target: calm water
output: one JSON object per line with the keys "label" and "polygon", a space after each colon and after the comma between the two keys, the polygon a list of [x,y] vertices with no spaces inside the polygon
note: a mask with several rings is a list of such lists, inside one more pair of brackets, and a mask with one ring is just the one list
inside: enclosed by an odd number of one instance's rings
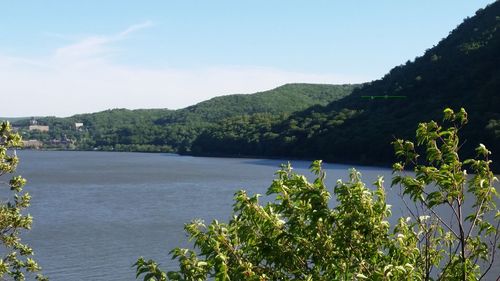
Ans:
{"label": "calm water", "polygon": [[[226,220],[230,215],[233,194],[242,187],[252,193],[264,193],[274,177],[274,173],[285,160],[203,158],[161,154],[91,152],[57,152],[19,151],[21,163],[17,171],[30,181],[26,188],[33,196],[32,205],[29,210],[35,219],[32,230],[24,236],[36,251],[36,257],[45,272],[53,281],[80,280],[135,280],[132,265],[139,256],[157,259],[165,270],[175,266],[168,256],[168,251],[174,247],[187,245],[182,225],[194,218],[201,218],[207,221],[214,219]],[[370,167],[356,167],[361,171],[366,182],[373,182],[378,175],[383,175],[389,183],[391,174],[389,169]],[[338,178],[346,179],[349,166],[341,165],[325,165],[331,188]],[[291,161],[297,172],[306,173],[309,162]],[[394,204],[397,196],[389,196],[388,200],[393,206],[394,214],[402,208]]]}

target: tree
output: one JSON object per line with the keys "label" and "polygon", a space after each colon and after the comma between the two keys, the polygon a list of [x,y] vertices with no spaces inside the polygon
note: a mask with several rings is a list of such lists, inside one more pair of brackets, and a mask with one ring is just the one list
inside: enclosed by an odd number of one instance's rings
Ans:
{"label": "tree", "polygon": [[[14,176],[7,182],[1,182],[1,184],[9,186],[13,194],[9,202],[0,201],[0,248],[0,280],[25,280],[25,273],[39,272],[40,268],[36,261],[32,259],[34,252],[29,246],[21,241],[20,236],[21,231],[30,229],[32,222],[32,217],[23,213],[29,207],[31,196],[27,193],[22,191],[23,186],[26,184],[26,180],[20,176]],[[5,122],[0,124],[0,176],[14,173],[19,160],[13,149],[22,145],[20,134],[13,133],[9,123]],[[48,280],[41,275],[37,275],[37,280]]]}
{"label": "tree", "polygon": [[[446,128],[433,121],[419,124],[416,134],[418,144],[425,149],[425,159],[420,160],[413,141],[396,140],[394,144],[396,155],[403,159],[392,167],[397,174],[393,179],[393,185],[399,184],[402,188],[402,193],[408,195],[415,204],[414,210],[408,209],[415,220],[412,227],[416,229],[415,234],[421,254],[418,260],[419,265],[424,269],[422,273],[425,280],[429,280],[433,273],[441,280],[482,280],[495,262],[495,252],[498,247],[500,219],[500,212],[496,209],[495,199],[498,195],[493,183],[499,181],[490,169],[491,161],[488,156],[492,153],[481,143],[476,149],[477,158],[461,161],[458,153],[462,144],[459,140],[458,133],[468,122],[467,113],[463,108],[457,113],[448,108],[444,112],[444,121],[448,123]],[[404,169],[407,164],[413,166],[415,175],[406,175]],[[472,211],[466,215],[466,198],[472,207]],[[468,176],[466,167],[473,172],[473,176]],[[481,260],[485,264],[481,273]],[[446,208],[450,215],[446,216]]]}
{"label": "tree", "polygon": [[[144,280],[206,280],[211,277],[217,280],[433,280],[475,280],[483,278],[494,262],[495,251],[498,246],[500,214],[490,214],[496,210],[494,198],[498,194],[493,186],[495,178],[489,168],[488,150],[481,144],[477,150],[479,158],[460,161],[458,154],[460,146],[458,135],[460,128],[467,123],[467,115],[463,109],[458,113],[445,109],[445,121],[451,125],[444,128],[433,122],[419,124],[417,143],[424,146],[426,158],[420,161],[414,143],[397,139],[394,143],[397,156],[404,160],[394,165],[394,176],[392,184],[401,186],[403,202],[412,201],[417,208],[408,207],[409,217],[400,219],[394,227],[389,225],[390,208],[386,203],[382,177],[375,182],[375,191],[366,187],[357,171],[351,169],[349,182],[338,181],[332,192],[336,202],[332,209],[331,194],[325,184],[325,173],[321,167],[321,161],[313,161],[311,171],[317,175],[312,183],[303,176],[293,172],[290,164],[282,166],[267,193],[274,199],[265,205],[259,204],[259,195],[250,196],[244,191],[236,192],[233,215],[227,224],[214,220],[209,226],[198,220],[186,224],[185,229],[194,245],[194,250],[177,248],[171,251],[172,257],[179,261],[179,271],[163,272],[155,261],[139,258],[135,265],[138,277],[142,275]],[[440,213],[439,206],[451,208],[456,222],[451,225]],[[473,212],[466,216],[464,205],[466,195],[473,198]],[[469,166],[475,174],[469,180],[463,166]],[[406,174],[404,169],[412,165],[416,174]],[[486,263],[482,269],[479,265],[481,259]]]}

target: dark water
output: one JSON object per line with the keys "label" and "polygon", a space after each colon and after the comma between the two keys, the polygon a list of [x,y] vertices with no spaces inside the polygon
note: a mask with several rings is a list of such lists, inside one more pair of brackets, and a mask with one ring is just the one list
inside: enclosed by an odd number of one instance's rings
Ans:
{"label": "dark water", "polygon": [[[208,222],[213,219],[226,220],[230,215],[233,195],[239,189],[245,189],[250,193],[264,193],[274,177],[274,173],[285,160],[203,158],[161,154],[91,152],[57,152],[19,151],[21,162],[18,170],[29,182],[26,188],[32,195],[33,199],[29,211],[35,218],[32,231],[23,236],[36,250],[36,257],[43,269],[44,273],[54,281],[79,280],[134,280],[135,274],[131,266],[139,256],[156,259],[164,269],[172,269],[175,265],[168,256],[169,249],[179,246],[187,246],[186,237],[183,231],[183,224],[194,218],[201,218]],[[391,173],[389,169],[370,167],[356,167],[362,172],[365,182],[373,182],[379,174],[383,176],[390,182]],[[338,178],[346,179],[350,166],[340,165],[325,165],[331,188]],[[307,174],[308,161],[291,161],[296,171]],[[396,195],[390,195],[387,200],[393,204],[393,213],[397,214],[403,207],[394,205],[398,200]]]}

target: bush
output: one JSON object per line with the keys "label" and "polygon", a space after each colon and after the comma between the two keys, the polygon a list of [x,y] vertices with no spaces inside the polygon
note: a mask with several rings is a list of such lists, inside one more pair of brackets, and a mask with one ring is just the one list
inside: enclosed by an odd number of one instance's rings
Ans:
{"label": "bush", "polygon": [[[14,280],[25,280],[25,272],[37,272],[41,270],[36,262],[31,258],[34,253],[32,249],[21,241],[20,236],[21,230],[27,230],[31,228],[32,220],[32,216],[23,214],[23,212],[30,204],[31,196],[27,193],[23,193],[22,189],[26,182],[26,180],[20,176],[14,176],[7,182],[0,183],[8,186],[13,194],[11,201],[4,202],[3,198],[0,204],[0,280],[9,280],[6,278],[11,278]],[[21,138],[18,134],[12,132],[9,122],[0,123],[0,177],[8,174],[12,174],[15,170],[19,160],[15,153],[12,149],[22,145]],[[48,280],[41,275],[37,275],[37,280]]]}

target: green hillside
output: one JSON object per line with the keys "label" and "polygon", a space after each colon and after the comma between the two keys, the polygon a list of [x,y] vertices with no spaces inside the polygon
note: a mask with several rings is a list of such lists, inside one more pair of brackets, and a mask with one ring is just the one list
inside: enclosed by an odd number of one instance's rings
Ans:
{"label": "green hillside", "polygon": [[[49,125],[50,129],[49,133],[32,132],[24,131],[24,137],[28,139],[36,139],[44,141],[47,147],[80,149],[89,150],[148,151],[183,152],[190,151],[192,141],[203,131],[223,119],[250,114],[274,114],[286,116],[296,111],[303,110],[314,105],[324,105],[349,95],[357,85],[288,84],[272,90],[251,94],[240,94],[217,97],[186,108],[177,110],[157,109],[146,109],[138,110],[116,109],[90,114],[81,114],[66,118],[46,117],[36,119],[41,124]],[[16,122],[17,126],[27,127],[29,123],[29,119]],[[67,140],[63,146],[54,144],[60,143],[52,140]],[[74,123],[84,123],[83,127],[77,130]]]}
{"label": "green hillside", "polygon": [[436,46],[426,51],[424,55],[394,68],[381,79],[365,85],[343,99],[333,102],[326,106],[317,106],[295,114],[284,120],[273,120],[271,125],[262,126],[252,122],[251,118],[247,120],[230,119],[221,123],[218,127],[204,133],[194,143],[194,151],[200,154],[226,154],[278,156],[290,156],[322,159],[334,162],[352,162],[370,164],[384,164],[393,162],[391,142],[394,138],[410,137],[416,129],[416,124],[420,121],[440,118],[442,110],[446,107],[457,109],[464,107],[469,113],[470,121],[464,131],[462,151],[467,155],[473,154],[473,148],[479,143],[483,143],[493,150],[493,155],[498,155],[500,151],[500,4],[498,1],[483,9],[479,10],[474,17],[466,19]]}
{"label": "green hillside", "polygon": [[161,120],[165,123],[194,122],[212,122],[231,117],[249,114],[260,113],[271,113],[275,114],[288,113],[304,110],[314,105],[326,105],[335,100],[340,99],[350,94],[357,85],[342,85],[298,84],[287,84],[268,91],[260,92],[252,94],[238,94],[216,97],[211,99],[183,109],[178,110],[173,114]]}

